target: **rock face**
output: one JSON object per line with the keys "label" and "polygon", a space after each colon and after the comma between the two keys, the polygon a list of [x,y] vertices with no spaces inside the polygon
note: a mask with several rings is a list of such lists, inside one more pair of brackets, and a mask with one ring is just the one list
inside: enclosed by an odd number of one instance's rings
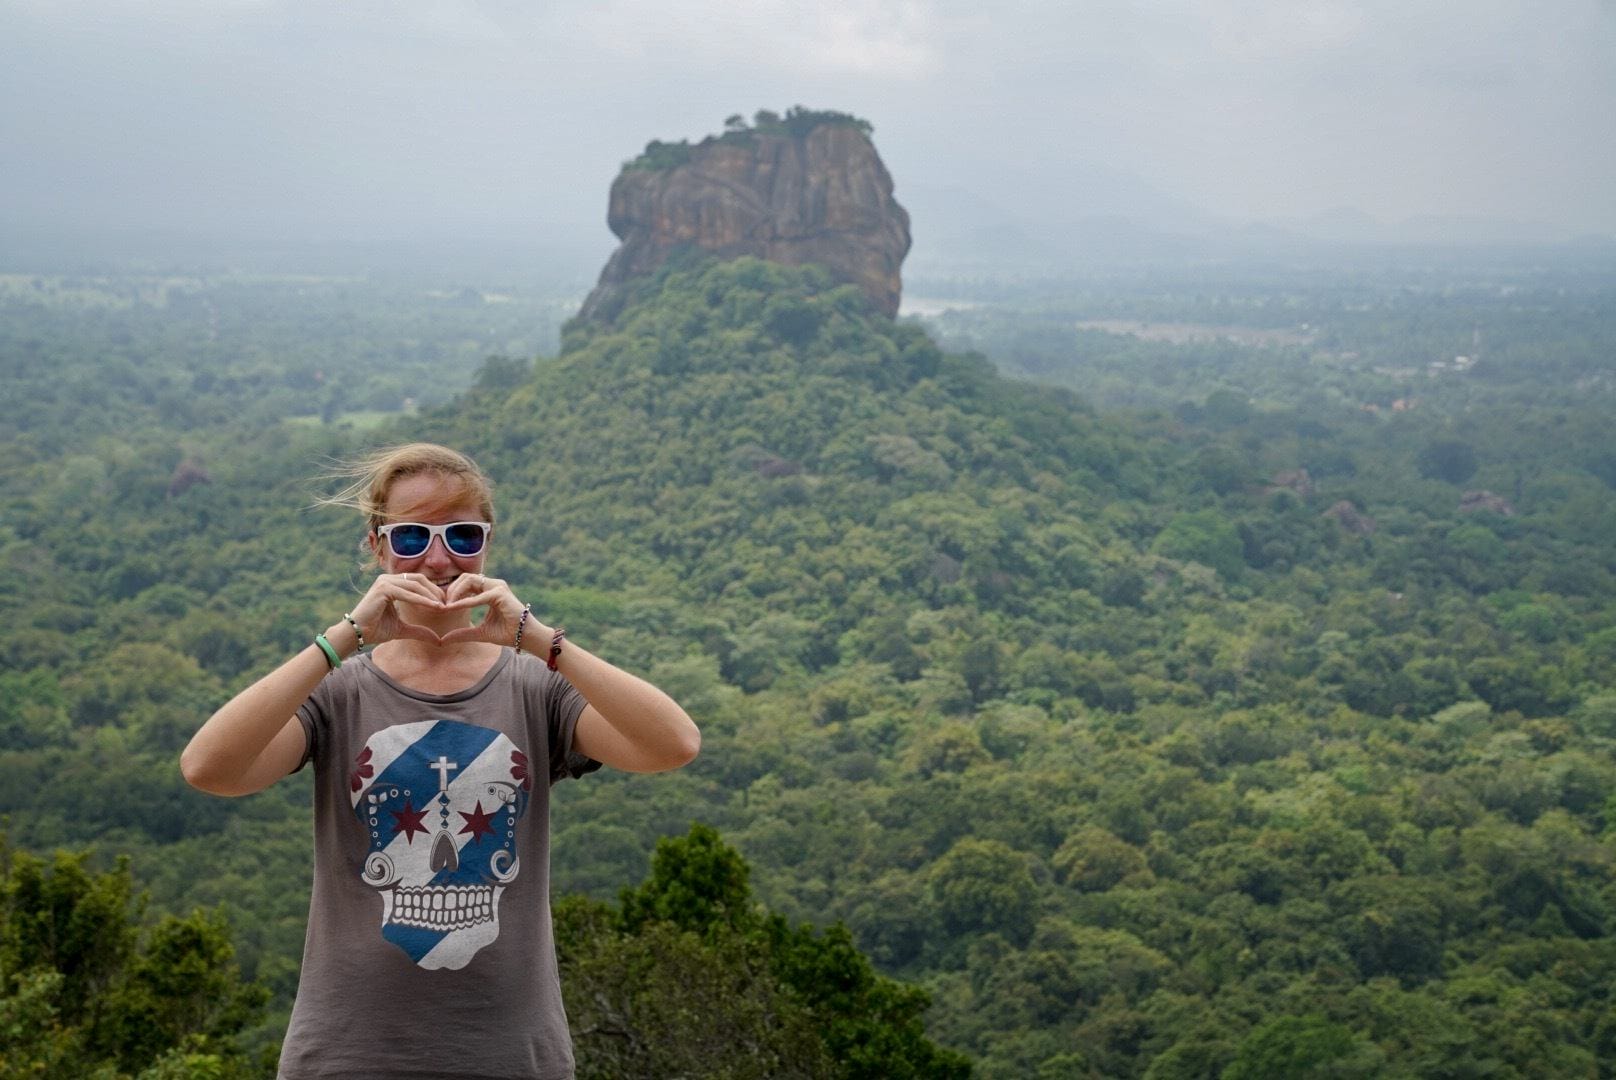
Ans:
{"label": "rock face", "polygon": [[608,224],[621,241],[579,313],[579,318],[610,321],[626,300],[626,282],[651,273],[676,252],[693,248],[725,258],[750,255],[782,264],[823,264],[839,279],[860,286],[877,309],[892,317],[897,314],[901,293],[900,267],[911,245],[908,213],[893,199],[893,182],[865,131],[855,124],[826,122],[801,132],[782,127],[734,132],[691,146],[667,147],[675,160],[651,166],[645,157],[626,166],[611,187]]}
{"label": "rock face", "polygon": [[1314,486],[1307,468],[1299,468],[1292,470],[1281,471],[1274,476],[1268,489],[1269,494],[1282,490],[1288,490],[1305,499],[1311,496],[1314,490]]}
{"label": "rock face", "polygon": [[1334,520],[1348,533],[1359,536],[1368,536],[1376,533],[1377,525],[1374,519],[1363,513],[1350,501],[1340,500],[1324,512],[1323,516]]}
{"label": "rock face", "polygon": [[1490,512],[1505,516],[1514,516],[1513,505],[1505,498],[1486,489],[1465,491],[1457,510],[1462,513]]}

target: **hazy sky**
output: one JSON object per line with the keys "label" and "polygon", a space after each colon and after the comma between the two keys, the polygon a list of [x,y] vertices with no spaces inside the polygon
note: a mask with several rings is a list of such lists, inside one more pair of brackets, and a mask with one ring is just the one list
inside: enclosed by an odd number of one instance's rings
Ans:
{"label": "hazy sky", "polygon": [[899,190],[956,188],[1019,213],[1076,217],[1186,207],[1238,221],[1291,218],[1349,206],[1388,220],[1421,214],[1474,215],[1540,223],[1554,233],[1616,232],[1616,0],[860,0],[696,0],[0,0],[0,226],[191,230],[366,238],[414,231],[511,235],[548,230],[613,243],[603,224],[608,186],[620,165],[651,139],[699,138],[720,129],[726,115],[803,104],[852,112],[870,120]]}

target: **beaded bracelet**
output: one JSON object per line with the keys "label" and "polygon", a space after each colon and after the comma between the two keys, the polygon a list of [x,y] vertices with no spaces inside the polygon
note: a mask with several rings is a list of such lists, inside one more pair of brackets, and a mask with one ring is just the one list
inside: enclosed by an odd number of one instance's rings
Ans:
{"label": "beaded bracelet", "polygon": [[522,613],[520,617],[516,631],[515,638],[514,647],[517,652],[521,652],[521,643],[525,624],[530,614],[530,604],[524,604]]}
{"label": "beaded bracelet", "polygon": [[547,659],[547,667],[552,671],[556,671],[558,658],[562,651],[562,646],[565,636],[565,629],[558,627],[555,631],[552,640],[549,655]]}
{"label": "beaded bracelet", "polygon": [[359,625],[353,617],[351,613],[344,613],[343,617],[351,626],[357,642],[357,651],[362,653],[365,648],[365,643]]}

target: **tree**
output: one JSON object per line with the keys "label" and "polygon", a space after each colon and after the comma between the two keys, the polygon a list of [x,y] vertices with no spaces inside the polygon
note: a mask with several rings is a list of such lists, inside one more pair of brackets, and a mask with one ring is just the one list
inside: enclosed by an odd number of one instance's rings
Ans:
{"label": "tree", "polygon": [[820,932],[763,911],[751,900],[747,862],[710,827],[697,823],[684,838],[664,838],[658,842],[650,876],[638,887],[624,890],[620,909],[581,899],[566,899],[555,908],[557,951],[582,1077],[694,1075],[745,1080],[754,1077],[821,1077],[842,1080],[965,1079],[972,1071],[966,1059],[929,1042],[921,1021],[930,999],[924,991],[878,975],[840,923]]}
{"label": "tree", "polygon": [[618,914],[605,904],[572,896],[557,903],[554,914],[557,951],[580,1080],[608,1080],[628,1076],[696,1076],[743,1080],[832,1077],[835,1069],[808,1009],[784,993],[743,936],[728,933],[706,936],[668,921],[647,921],[626,933]]}
{"label": "tree", "polygon": [[1225,579],[1238,581],[1245,569],[1244,548],[1236,525],[1217,510],[1206,510],[1180,514],[1173,518],[1152,543],[1151,550],[1157,554],[1180,561],[1197,562],[1216,570]]}
{"label": "tree", "polygon": [[1421,475],[1430,478],[1443,480],[1451,484],[1462,484],[1473,476],[1478,467],[1476,451],[1470,444],[1456,440],[1439,440],[1426,445],[1416,457],[1416,465]]}
{"label": "tree", "polygon": [[1025,857],[999,840],[962,839],[932,866],[929,878],[933,902],[945,928],[956,934],[988,931],[1001,933],[1013,941],[1024,942],[1031,933],[1036,889]]}
{"label": "tree", "polygon": [[1204,448],[1196,454],[1192,467],[1192,473],[1200,484],[1218,495],[1225,495],[1238,490],[1249,481],[1250,469],[1238,454],[1226,447],[1214,445]]}
{"label": "tree", "polygon": [[621,899],[621,920],[625,929],[633,932],[651,922],[667,922],[683,930],[712,935],[723,929],[742,931],[754,928],[759,920],[750,899],[749,868],[736,850],[724,844],[715,829],[696,822],[683,839],[663,838],[656,845],[650,877],[637,888],[624,890]]}
{"label": "tree", "polygon": [[257,1073],[236,1044],[234,1037],[257,1019],[269,997],[264,987],[241,980],[226,926],[221,917],[196,910],[187,917],[166,916],[150,927],[141,924],[144,901],[135,896],[126,860],[109,872],[87,870],[88,853],[57,853],[53,863],[8,848],[0,838],[0,1034],[6,1035],[0,1055],[0,1077],[43,1075],[89,1075],[101,1068],[134,1074],[165,1059],[173,1067],[178,1055],[196,1058],[193,1076],[244,1077]]}
{"label": "tree", "polygon": [[1052,860],[1057,879],[1077,891],[1104,891],[1137,874],[1148,880],[1149,872],[1143,853],[1105,829],[1094,826],[1083,826],[1071,833],[1056,852]]}
{"label": "tree", "polygon": [[1385,1061],[1373,1045],[1356,1037],[1351,1030],[1314,1013],[1306,1016],[1284,1016],[1273,1019],[1255,1029],[1239,1045],[1234,1060],[1221,1074],[1223,1080],[1306,1080],[1362,1078],[1366,1080],[1381,1074]]}
{"label": "tree", "polygon": [[1220,389],[1209,395],[1202,408],[1203,415],[1208,425],[1221,429],[1229,429],[1244,425],[1251,419],[1253,412],[1249,398],[1245,395],[1229,389]]}

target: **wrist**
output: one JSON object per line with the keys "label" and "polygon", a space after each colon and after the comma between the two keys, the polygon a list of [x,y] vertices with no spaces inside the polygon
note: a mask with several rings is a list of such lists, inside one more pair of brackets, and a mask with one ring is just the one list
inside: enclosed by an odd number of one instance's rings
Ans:
{"label": "wrist", "polygon": [[564,633],[560,628],[547,625],[531,613],[531,608],[527,607],[519,621],[518,635],[515,645],[517,651],[536,656],[543,660],[549,661],[554,643],[558,633]]}
{"label": "wrist", "polygon": [[353,628],[347,620],[343,619],[325,629],[324,636],[343,659],[347,659],[360,651],[358,639]]}
{"label": "wrist", "polygon": [[560,658],[566,650],[565,629],[559,626],[554,628],[544,627],[542,636],[535,638],[534,652],[543,660],[551,671],[557,671]]}
{"label": "wrist", "polygon": [[519,617],[517,634],[514,646],[518,652],[542,657],[546,656],[553,630],[537,618],[531,611],[531,605],[524,605],[523,612]]}

